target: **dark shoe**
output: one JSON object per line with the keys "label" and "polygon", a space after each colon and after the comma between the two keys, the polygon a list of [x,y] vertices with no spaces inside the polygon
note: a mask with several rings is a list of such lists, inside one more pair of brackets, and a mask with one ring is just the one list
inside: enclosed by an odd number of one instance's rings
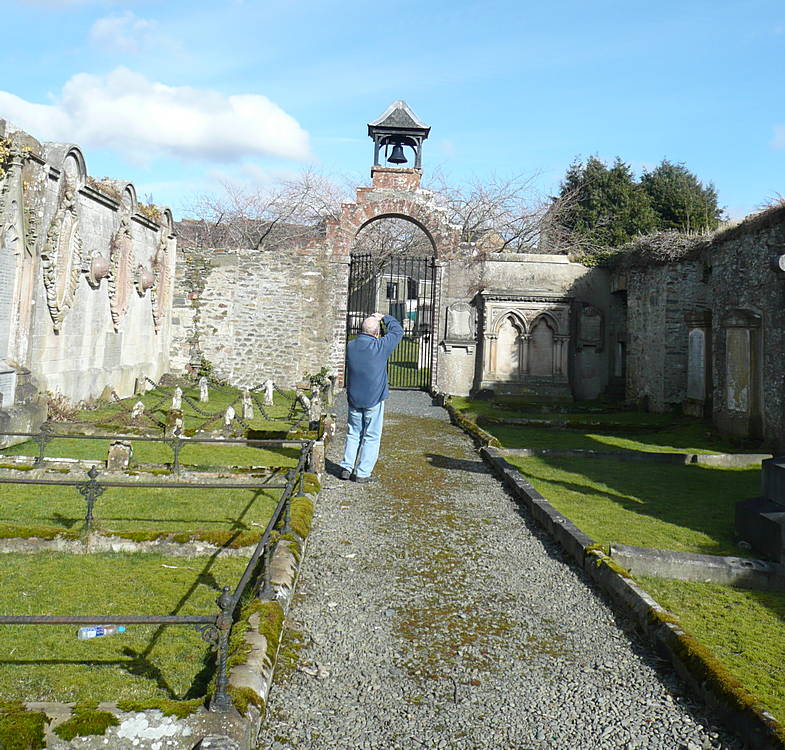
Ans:
{"label": "dark shoe", "polygon": [[354,482],[365,484],[366,483],[374,483],[379,481],[377,477],[373,475],[363,477],[361,476],[355,476]]}
{"label": "dark shoe", "polygon": [[343,468],[340,473],[339,478],[343,480],[349,480],[351,476],[351,474],[350,470]]}

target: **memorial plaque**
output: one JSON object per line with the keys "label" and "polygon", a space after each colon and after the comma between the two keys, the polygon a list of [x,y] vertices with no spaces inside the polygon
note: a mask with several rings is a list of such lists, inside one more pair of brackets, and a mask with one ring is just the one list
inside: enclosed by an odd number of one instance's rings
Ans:
{"label": "memorial plaque", "polygon": [[728,410],[740,412],[749,412],[751,376],[750,369],[750,329],[733,327],[726,330],[726,399]]}
{"label": "memorial plaque", "polygon": [[13,405],[15,402],[16,371],[11,371],[9,372],[0,372],[0,393],[2,396],[2,407],[7,408]]}
{"label": "memorial plaque", "polygon": [[688,373],[687,398],[703,401],[706,399],[706,348],[705,333],[704,329],[694,329],[689,332],[688,349]]}
{"label": "memorial plaque", "polygon": [[13,299],[15,284],[17,257],[5,246],[1,246],[0,251],[0,358],[6,357],[8,350],[13,305]]}
{"label": "memorial plaque", "polygon": [[121,364],[123,333],[106,333],[103,361],[103,367],[109,369],[118,368]]}
{"label": "memorial plaque", "polygon": [[468,303],[462,302],[452,304],[448,309],[447,328],[447,340],[475,340],[474,327],[472,317],[472,309]]}

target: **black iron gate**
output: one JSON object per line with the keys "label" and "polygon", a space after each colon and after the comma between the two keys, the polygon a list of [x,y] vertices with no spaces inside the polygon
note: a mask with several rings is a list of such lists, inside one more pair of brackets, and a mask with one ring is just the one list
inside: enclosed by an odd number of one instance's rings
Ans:
{"label": "black iron gate", "polygon": [[403,340],[388,361],[388,377],[390,388],[428,389],[431,384],[435,324],[436,266],[434,257],[397,257],[380,258],[370,254],[352,254],[350,267],[347,324],[347,342],[360,333],[362,321],[376,311],[391,315],[400,322],[404,330]]}

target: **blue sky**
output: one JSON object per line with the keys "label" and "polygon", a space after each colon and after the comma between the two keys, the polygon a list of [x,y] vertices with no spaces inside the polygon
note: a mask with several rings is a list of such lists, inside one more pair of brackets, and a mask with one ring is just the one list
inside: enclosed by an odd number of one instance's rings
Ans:
{"label": "blue sky", "polygon": [[785,191],[785,4],[784,0],[645,2],[528,1],[402,0],[392,5],[345,0],[215,0],[211,1],[5,0],[3,7],[4,42],[0,59],[0,114],[43,140],[70,140],[83,147],[91,175],[133,180],[141,197],[149,194],[182,216],[195,194],[220,190],[220,180],[268,182],[310,167],[360,183],[367,182],[373,149],[365,127],[395,99],[404,99],[433,130],[424,148],[424,171],[440,170],[456,184],[490,174],[505,176],[536,174],[540,190],[553,193],[572,159],[596,154],[607,161],[618,155],[639,171],[665,158],[685,164],[704,181],[713,181],[730,215],[740,218]]}

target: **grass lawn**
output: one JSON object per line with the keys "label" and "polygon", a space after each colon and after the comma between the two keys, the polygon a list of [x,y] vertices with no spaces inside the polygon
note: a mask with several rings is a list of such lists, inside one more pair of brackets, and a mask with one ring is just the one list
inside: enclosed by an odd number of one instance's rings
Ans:
{"label": "grass lawn", "polygon": [[[164,422],[167,413],[171,408],[174,387],[163,389],[156,388],[140,396],[133,396],[119,402],[114,402],[80,412],[76,419],[81,422],[89,422],[110,430],[131,425],[128,412],[138,400],[145,404],[145,413],[159,422]],[[239,389],[231,388],[225,390],[210,387],[210,401],[205,403],[199,402],[199,388],[195,385],[183,389],[182,411],[183,415],[183,428],[187,434],[202,427],[209,421],[208,429],[220,428],[223,423],[223,415],[227,407],[233,403],[237,414],[242,415]],[[254,430],[280,430],[290,428],[294,423],[286,421],[293,400],[275,392],[273,405],[264,408],[273,421],[266,420],[262,415],[258,406],[254,403],[254,419],[247,421]],[[190,398],[199,410],[211,416],[201,415],[185,398]],[[150,428],[154,423],[146,417],[141,424]],[[296,419],[302,417],[302,409],[298,407]],[[263,402],[263,393],[257,392],[258,401]]]}
{"label": "grass lawn", "polygon": [[[77,626],[5,626],[0,626],[0,694],[5,700],[110,701],[156,697],[180,700],[201,697],[212,674],[209,646],[196,631],[187,626],[128,626],[127,633],[84,641],[76,640]],[[42,553],[34,555],[4,555],[2,581],[0,585],[0,613],[10,615],[138,615],[142,614],[211,615],[217,612],[215,600],[224,585],[234,586],[246,564],[245,559],[173,558],[144,554],[113,554],[75,555]]]}
{"label": "grass lawn", "polygon": [[[95,502],[93,530],[141,541],[170,536],[181,542],[193,537],[218,544],[240,546],[255,543],[266,525],[279,498],[281,490],[192,489],[130,488],[108,488]],[[36,536],[52,538],[58,535],[77,539],[83,532],[86,503],[75,487],[1,484],[0,489],[0,537],[23,537]]]}
{"label": "grass lawn", "polygon": [[[213,443],[186,443],[180,454],[180,465],[198,467],[219,466],[296,467],[300,451],[295,448],[266,449],[233,444],[224,445]],[[45,453],[47,457],[56,458],[67,457],[86,460],[106,460],[111,440],[64,438],[48,442]],[[171,448],[163,443],[128,440],[133,446],[133,463],[171,463],[173,456]],[[38,445],[31,441],[1,450],[0,454],[19,456],[38,456]]]}
{"label": "grass lawn", "polygon": [[[715,434],[709,425],[698,419],[672,414],[655,414],[631,411],[619,411],[596,414],[592,413],[545,414],[541,412],[524,412],[498,408],[493,403],[453,397],[451,401],[454,407],[476,421],[482,428],[496,437],[505,448],[528,448],[532,449],[618,451],[700,453],[759,452],[755,447],[742,448],[740,443]],[[498,424],[494,418],[520,418],[568,420],[573,427],[562,428]]]}
{"label": "grass lawn", "polygon": [[607,544],[612,542],[707,554],[740,554],[733,537],[734,504],[738,500],[753,496],[759,491],[760,469],[722,469],[697,465],[670,465],[622,462],[610,459],[588,458],[524,458],[508,457],[508,461],[517,467],[553,506],[599,543]]}
{"label": "grass lawn", "polygon": [[718,585],[640,577],[639,582],[656,600],[678,618],[685,629],[707,647],[749,691],[759,698],[779,721],[785,723],[785,594],[736,589]]}

